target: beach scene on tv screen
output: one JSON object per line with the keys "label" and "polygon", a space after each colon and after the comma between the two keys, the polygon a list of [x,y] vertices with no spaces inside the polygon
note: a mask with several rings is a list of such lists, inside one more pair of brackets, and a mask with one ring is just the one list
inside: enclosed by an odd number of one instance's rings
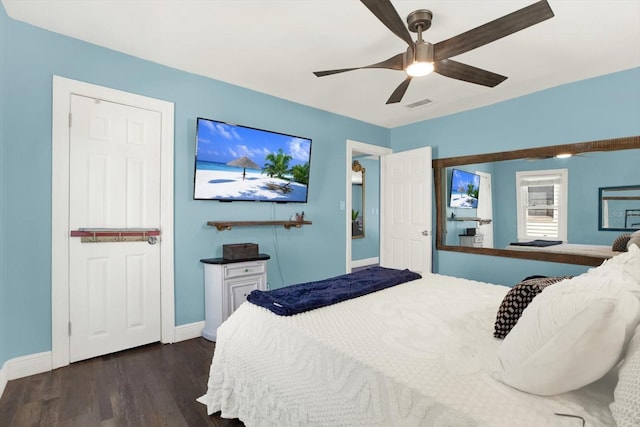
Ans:
{"label": "beach scene on tv screen", "polygon": [[306,202],[309,178],[309,168],[311,141],[308,139],[218,122],[199,119],[195,170],[194,199],[211,199],[227,201],[264,201],[287,202]]}
{"label": "beach scene on tv screen", "polygon": [[457,170],[453,170],[452,175],[451,193],[450,202],[450,207],[455,208],[477,208],[478,202],[479,183],[480,179],[479,175]]}

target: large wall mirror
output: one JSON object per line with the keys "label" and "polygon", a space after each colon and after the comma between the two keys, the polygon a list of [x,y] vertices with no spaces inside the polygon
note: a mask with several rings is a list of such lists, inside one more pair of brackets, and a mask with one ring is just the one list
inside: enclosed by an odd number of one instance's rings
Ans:
{"label": "large wall mirror", "polygon": [[[440,250],[585,265],[596,266],[609,256],[597,249],[609,247],[620,233],[619,227],[603,227],[601,189],[605,188],[604,197],[637,197],[640,192],[640,176],[637,165],[640,158],[640,136],[629,137],[467,156],[438,159],[433,160],[436,209],[436,249]],[[558,253],[552,249],[544,247],[522,250],[513,245],[519,243],[521,221],[518,220],[521,186],[521,181],[516,182],[516,175],[522,180],[541,171],[547,173],[546,181],[539,181],[536,192],[527,193],[527,197],[535,202],[533,208],[529,205],[529,215],[537,215],[540,223],[557,221],[558,216],[552,205],[559,202],[546,190],[553,187],[556,177],[566,177],[566,201],[560,203],[564,208],[566,237],[558,240],[587,248],[577,253]],[[640,207],[628,203],[623,221],[629,217],[626,223],[636,224]],[[614,193],[613,188],[630,187],[634,192]]]}
{"label": "large wall mirror", "polygon": [[[617,187],[601,187],[599,190],[599,230],[609,230],[633,232],[640,229],[640,172],[639,170],[638,185],[632,185]],[[640,164],[638,168],[640,171]]]}
{"label": "large wall mirror", "polygon": [[365,169],[358,160],[354,160],[352,164],[352,239],[365,238],[365,228],[364,224],[365,208]]}

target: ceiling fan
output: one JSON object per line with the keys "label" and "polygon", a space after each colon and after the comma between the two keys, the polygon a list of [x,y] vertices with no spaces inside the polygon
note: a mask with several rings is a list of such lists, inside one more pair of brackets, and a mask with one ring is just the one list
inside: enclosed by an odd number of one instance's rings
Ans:
{"label": "ceiling fan", "polygon": [[[407,50],[379,63],[358,67],[313,72],[319,77],[361,69],[379,68],[405,71],[407,76],[391,95],[385,104],[400,103],[413,77],[424,76],[432,72],[451,78],[494,88],[508,77],[455,61],[450,58],[482,46],[553,17],[554,14],[546,0],[542,0],[514,12],[438,43],[432,44],[423,40],[422,32],[430,28],[433,15],[431,11],[424,9],[416,10],[408,15],[406,26],[389,0],[360,0],[391,32],[407,43]],[[417,33],[417,41],[412,40],[409,30]]]}

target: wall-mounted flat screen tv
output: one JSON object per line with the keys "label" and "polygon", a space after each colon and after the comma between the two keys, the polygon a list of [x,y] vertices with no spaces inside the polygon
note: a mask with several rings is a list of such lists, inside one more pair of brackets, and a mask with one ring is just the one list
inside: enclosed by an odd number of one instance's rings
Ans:
{"label": "wall-mounted flat screen tv", "polygon": [[306,203],[308,198],[308,189],[311,153],[311,139],[202,118],[197,118],[194,188],[194,199],[200,200],[237,201],[257,201]]}
{"label": "wall-mounted flat screen tv", "polygon": [[480,182],[480,176],[476,174],[456,169],[452,169],[450,200],[449,206],[453,208],[477,208]]}

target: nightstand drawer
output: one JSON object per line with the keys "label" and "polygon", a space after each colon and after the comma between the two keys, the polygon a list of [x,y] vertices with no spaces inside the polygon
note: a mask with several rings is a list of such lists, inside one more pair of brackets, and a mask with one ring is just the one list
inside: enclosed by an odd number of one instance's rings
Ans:
{"label": "nightstand drawer", "polygon": [[239,277],[244,276],[264,273],[265,271],[266,262],[262,261],[252,263],[254,262],[245,262],[240,265],[229,265],[225,266],[225,278]]}

